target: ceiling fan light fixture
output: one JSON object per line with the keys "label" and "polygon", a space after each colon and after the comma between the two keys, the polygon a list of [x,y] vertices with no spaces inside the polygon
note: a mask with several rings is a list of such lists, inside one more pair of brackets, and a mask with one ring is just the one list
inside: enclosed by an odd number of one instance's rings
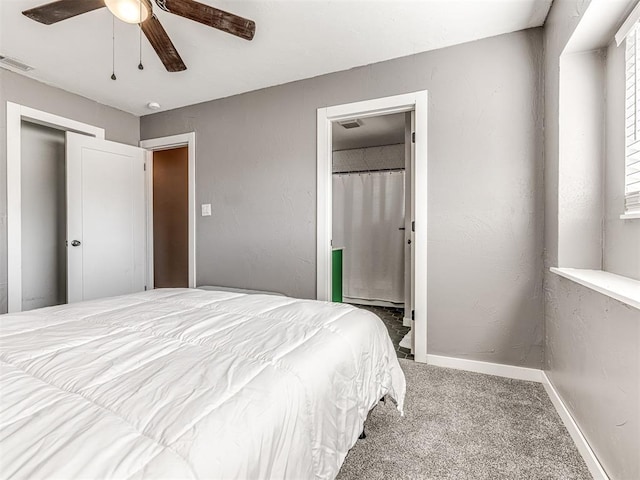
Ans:
{"label": "ceiling fan light fixture", "polygon": [[119,19],[126,23],[137,24],[144,22],[150,16],[150,6],[143,0],[104,0],[105,4],[111,13]]}

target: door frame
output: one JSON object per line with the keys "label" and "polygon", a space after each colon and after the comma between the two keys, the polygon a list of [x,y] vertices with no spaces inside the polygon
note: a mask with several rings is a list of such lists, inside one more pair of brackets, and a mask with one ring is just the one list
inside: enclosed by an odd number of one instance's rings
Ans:
{"label": "door frame", "polygon": [[154,289],[153,212],[153,152],[163,150],[167,150],[186,146],[188,151],[188,226],[189,288],[196,288],[196,212],[195,189],[195,179],[196,139],[195,132],[186,133],[144,140],[139,142],[139,146],[147,150],[146,157],[147,221],[147,288]]}
{"label": "door frame", "polygon": [[428,92],[424,90],[410,93],[321,108],[317,108],[317,243],[316,262],[317,276],[316,292],[318,300],[331,301],[331,291],[332,187],[332,123],[341,120],[370,117],[389,114],[415,111],[415,157],[415,169],[412,173],[415,177],[415,210],[414,257],[415,275],[413,288],[415,293],[415,319],[413,329],[415,345],[414,356],[416,362],[427,363],[427,170]]}
{"label": "door frame", "polygon": [[6,170],[7,178],[6,182],[7,192],[7,291],[8,313],[22,312],[22,264],[21,171],[21,153],[22,121],[28,122],[64,131],[69,131],[104,139],[105,135],[105,129],[87,124],[12,102],[6,102],[6,155],[7,161]]}

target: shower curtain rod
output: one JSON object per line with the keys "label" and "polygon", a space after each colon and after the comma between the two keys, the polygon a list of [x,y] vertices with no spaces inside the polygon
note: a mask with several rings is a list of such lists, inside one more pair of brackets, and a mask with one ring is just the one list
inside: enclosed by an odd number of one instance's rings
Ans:
{"label": "shower curtain rod", "polygon": [[350,174],[359,173],[367,173],[388,172],[405,171],[405,168],[388,168],[390,169],[386,169],[364,170],[356,170],[352,171],[336,172],[331,173],[334,175]]}

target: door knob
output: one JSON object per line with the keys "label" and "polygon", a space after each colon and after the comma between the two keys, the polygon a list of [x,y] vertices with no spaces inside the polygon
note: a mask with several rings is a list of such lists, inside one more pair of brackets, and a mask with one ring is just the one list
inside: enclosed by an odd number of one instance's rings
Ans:
{"label": "door knob", "polygon": [[81,245],[81,242],[77,240],[73,240],[71,243],[72,246],[76,247]]}

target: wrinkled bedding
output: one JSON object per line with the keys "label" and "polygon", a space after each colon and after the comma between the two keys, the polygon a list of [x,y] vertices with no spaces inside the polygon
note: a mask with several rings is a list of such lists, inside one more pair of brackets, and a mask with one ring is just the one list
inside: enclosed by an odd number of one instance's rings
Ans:
{"label": "wrinkled bedding", "polygon": [[161,289],[136,294],[0,316],[0,478],[72,478],[281,479],[334,478],[351,446],[355,444],[369,410],[387,393],[395,399],[402,412],[406,383],[384,324],[374,314],[350,306],[267,295],[181,289]]}

